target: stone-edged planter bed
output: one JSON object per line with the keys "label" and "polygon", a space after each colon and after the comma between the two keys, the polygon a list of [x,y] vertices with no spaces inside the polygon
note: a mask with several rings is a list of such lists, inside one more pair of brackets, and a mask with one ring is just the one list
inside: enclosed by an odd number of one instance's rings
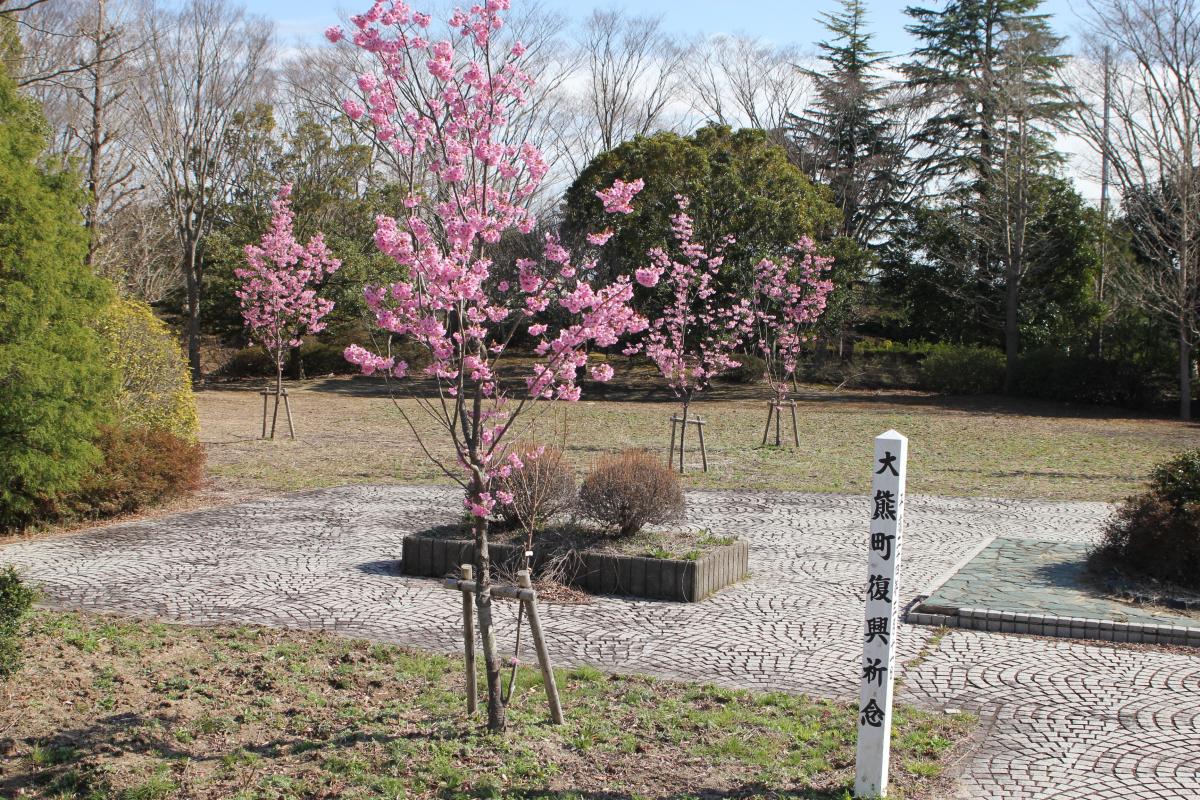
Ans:
{"label": "stone-edged planter bed", "polygon": [[[749,544],[742,539],[715,546],[692,558],[664,558],[639,556],[603,551],[577,551],[578,557],[569,560],[564,582],[591,593],[621,595],[648,599],[684,602],[696,602],[748,576]],[[406,576],[439,578],[458,574],[460,565],[474,563],[475,542],[465,539],[444,538],[417,533],[404,537],[401,570]],[[494,564],[503,570],[515,571],[522,561],[524,545],[489,542],[489,553]],[[536,575],[548,556],[536,547],[533,568]]]}

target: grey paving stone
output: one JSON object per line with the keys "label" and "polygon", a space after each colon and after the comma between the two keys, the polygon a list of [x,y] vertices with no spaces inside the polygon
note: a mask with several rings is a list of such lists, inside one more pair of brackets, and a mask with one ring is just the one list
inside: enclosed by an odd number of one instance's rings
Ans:
{"label": "grey paving stone", "polygon": [[[232,622],[319,629],[448,652],[460,650],[459,598],[434,580],[402,577],[395,570],[404,533],[456,518],[462,503],[442,487],[365,487],[306,492],[265,501],[92,530],[77,535],[13,544],[0,550],[0,562],[12,563],[42,588],[49,605],[197,623]],[[899,632],[900,700],[933,709],[967,708],[992,723],[989,737],[965,766],[954,792],[963,798],[1200,798],[1195,754],[1200,751],[1200,658],[1174,653],[953,629],[927,649],[933,628],[904,625]],[[752,543],[750,579],[693,605],[599,597],[586,606],[547,604],[542,616],[554,658],[563,665],[583,664],[736,687],[787,690],[846,700],[857,696],[869,504],[863,497],[749,492],[690,492],[689,526],[742,535]],[[902,604],[991,536],[1088,544],[1112,509],[1102,504],[910,497],[900,595]],[[497,613],[502,639],[510,648],[516,607],[502,602]],[[929,649],[916,667],[902,665]]]}
{"label": "grey paving stone", "polygon": [[[1080,628],[1080,636],[1094,636],[1099,619],[1200,629],[1200,619],[1162,609],[1145,609],[1101,596],[1084,578],[1083,566],[1090,544],[1068,535],[1068,541],[1058,540],[1057,535],[1041,542],[1033,537],[996,539],[946,581],[923,603],[932,607],[953,609],[966,607],[1032,614],[1052,615],[1069,619],[1069,628]],[[1011,621],[1007,615],[1001,621]]]}

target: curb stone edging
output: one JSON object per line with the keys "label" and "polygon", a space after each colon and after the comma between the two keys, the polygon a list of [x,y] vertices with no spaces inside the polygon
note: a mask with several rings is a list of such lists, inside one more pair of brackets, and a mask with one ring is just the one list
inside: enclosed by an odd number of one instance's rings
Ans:
{"label": "curb stone edging", "polygon": [[1200,627],[1173,626],[1144,623],[1127,623],[1103,619],[1064,617],[974,608],[948,609],[918,605],[904,618],[908,624],[968,629],[991,632],[1132,643],[1196,647],[1200,649]]}
{"label": "curb stone edging", "polygon": [[[568,576],[567,582],[590,593],[682,602],[697,602],[749,576],[749,543],[740,539],[730,544],[717,547],[695,560],[650,558],[591,552],[580,553],[573,574]],[[414,577],[442,578],[449,574],[457,575],[458,564],[474,563],[475,543],[469,540],[443,539],[411,535],[403,538],[400,569],[403,574]],[[522,557],[524,548],[520,545],[489,543],[489,552],[493,563],[515,569]],[[536,571],[543,559],[535,557],[533,566]]]}

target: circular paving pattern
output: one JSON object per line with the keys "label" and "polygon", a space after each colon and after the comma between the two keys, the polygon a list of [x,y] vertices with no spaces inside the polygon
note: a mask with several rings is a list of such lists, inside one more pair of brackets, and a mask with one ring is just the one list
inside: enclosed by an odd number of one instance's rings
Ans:
{"label": "circular paving pattern", "polygon": [[[460,648],[459,600],[432,580],[405,578],[396,569],[404,534],[456,518],[461,504],[454,492],[439,487],[346,487],[90,530],[76,535],[15,544],[0,549],[0,562],[12,563],[42,588],[47,602],[55,607],[113,612],[193,623],[240,622],[331,631],[453,653]],[[1200,798],[1200,658],[1184,654],[955,630],[931,645],[932,628],[904,626],[899,637],[899,662],[925,656],[903,675],[900,700],[928,707],[972,709],[989,725],[988,737],[965,766],[955,791],[962,798]],[[868,502],[862,497],[754,492],[690,492],[689,525],[744,537],[752,543],[750,579],[695,605],[599,597],[588,605],[547,605],[542,617],[555,661],[739,687],[786,690],[844,699],[857,696]],[[901,601],[905,602],[991,536],[1089,543],[1111,510],[1103,504],[910,497]],[[511,645],[516,606],[500,602],[497,615],[502,641]]]}

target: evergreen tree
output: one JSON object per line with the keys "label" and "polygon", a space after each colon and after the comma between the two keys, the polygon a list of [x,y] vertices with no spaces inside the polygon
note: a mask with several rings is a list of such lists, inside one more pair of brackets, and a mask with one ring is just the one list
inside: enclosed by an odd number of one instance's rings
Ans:
{"label": "evergreen tree", "polygon": [[1043,0],[952,0],[942,9],[908,8],[907,13],[916,21],[908,29],[922,44],[903,70],[929,116],[915,140],[926,150],[922,162],[927,180],[962,223],[956,227],[970,236],[963,253],[976,272],[970,283],[1003,294],[1004,338],[1007,361],[1006,388],[1013,388],[1020,349],[1021,286],[1037,261],[1028,255],[1042,245],[1029,237],[1038,227],[1040,193],[1034,188],[1060,160],[1052,145],[1052,132],[1070,110],[1065,90],[1054,78],[1066,59],[1057,51],[1063,40],[1051,31],[1048,15],[1036,13]]}
{"label": "evergreen tree", "polygon": [[866,13],[862,0],[841,0],[841,12],[822,15],[824,25],[832,37],[817,44],[824,67],[803,71],[813,82],[815,94],[813,106],[791,119],[791,134],[800,166],[813,181],[828,186],[844,218],[839,232],[865,248],[871,246],[885,231],[902,207],[901,198],[912,186],[908,176],[906,146],[896,118],[904,111],[893,102],[894,89],[878,75],[887,58],[871,48],[871,36],[866,30]]}
{"label": "evergreen tree", "polygon": [[[562,227],[567,241],[580,240],[584,233],[611,226],[615,234],[600,254],[598,268],[607,281],[646,265],[646,253],[653,247],[671,248],[671,217],[679,211],[675,194],[688,196],[698,241],[711,249],[731,235],[736,240],[726,247],[721,289],[752,285],[754,266],[762,259],[785,256],[803,235],[825,243],[835,234],[840,220],[825,188],[814,184],[788,159],[786,151],[762,131],[714,125],[701,128],[687,137],[670,132],[639,136],[595,157],[566,192]],[[594,194],[617,179],[632,180],[639,177],[646,183],[633,212],[614,221]],[[638,286],[639,309],[652,318],[669,298],[662,286],[652,290]]]}
{"label": "evergreen tree", "polygon": [[[885,337],[902,340],[925,340],[994,347],[1003,345],[1002,331],[1006,313],[1006,296],[996,285],[997,275],[976,270],[973,259],[978,243],[977,218],[958,205],[920,206],[897,227],[896,234],[882,250],[878,280],[881,293],[889,299],[886,315],[878,332]],[[1087,351],[1088,338],[1101,312],[1089,287],[1098,269],[1099,219],[1067,179],[1044,175],[1031,183],[1030,192],[1037,211],[1029,229],[1028,272],[1024,281],[1019,321],[1022,341],[1028,348],[1054,348],[1080,353]]]}
{"label": "evergreen tree", "polygon": [[40,503],[73,486],[100,457],[93,443],[101,423],[109,419],[115,382],[103,356],[100,340],[91,325],[110,298],[110,288],[85,267],[89,241],[80,213],[83,197],[77,176],[45,170],[38,164],[46,143],[46,123],[35,103],[21,97],[5,71],[0,67],[0,529],[21,525],[35,513]]}
{"label": "evergreen tree", "polygon": [[954,186],[978,192],[978,183],[993,180],[1005,136],[1010,134],[1013,122],[1027,121],[1036,139],[1044,145],[1038,159],[1040,167],[1053,161],[1050,131],[1068,113],[1064,88],[1053,79],[1067,58],[1056,51],[1063,39],[1052,32],[1047,14],[1034,13],[1044,0],[952,0],[941,10],[911,7],[905,10],[915,21],[907,30],[923,44],[913,51],[914,59],[903,66],[909,85],[921,93],[919,103],[932,111],[915,138],[929,150],[924,159],[930,177],[949,179]]}

